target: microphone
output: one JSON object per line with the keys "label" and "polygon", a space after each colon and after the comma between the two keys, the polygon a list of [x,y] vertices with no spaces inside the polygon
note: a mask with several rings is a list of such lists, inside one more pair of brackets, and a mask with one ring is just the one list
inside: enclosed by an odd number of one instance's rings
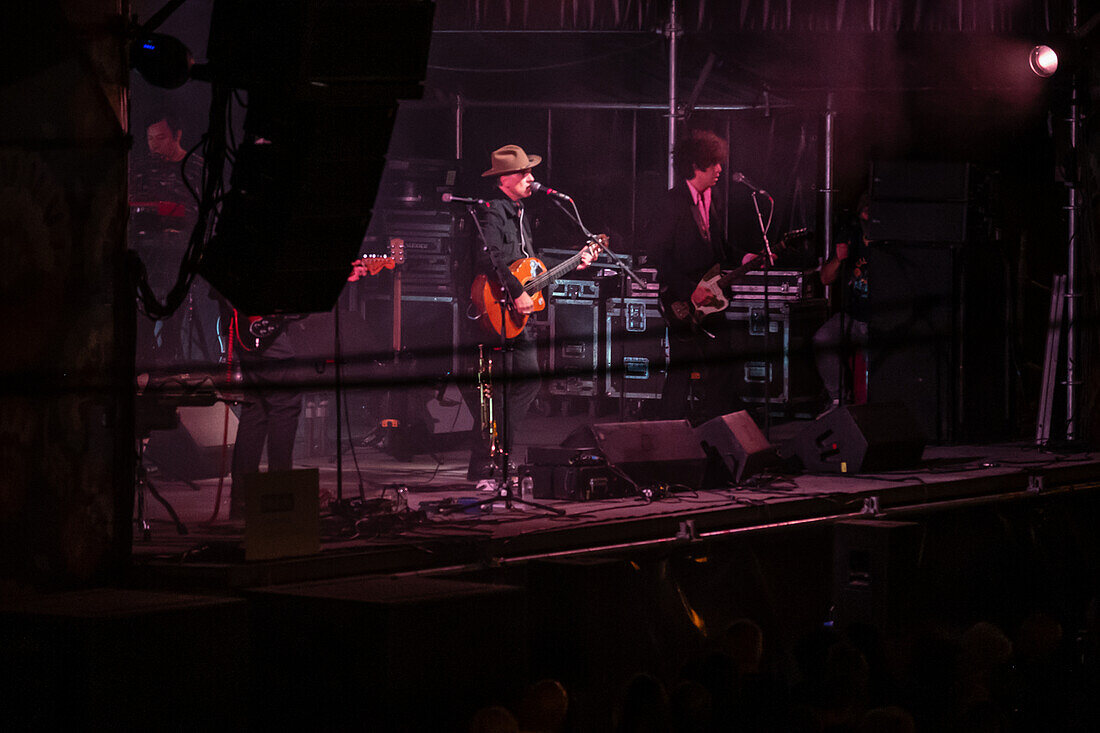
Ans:
{"label": "microphone", "polygon": [[572,202],[572,198],[569,196],[554,189],[548,187],[536,181],[532,181],[531,185],[532,191],[540,192],[563,201]]}
{"label": "microphone", "polygon": [[733,172],[730,177],[731,179],[744,185],[756,192],[762,192],[767,193],[764,189],[757,185],[740,172]]}
{"label": "microphone", "polygon": [[443,202],[454,202],[465,203],[483,206],[488,206],[488,202],[479,198],[473,198],[453,195],[449,193],[443,193],[441,198]]}

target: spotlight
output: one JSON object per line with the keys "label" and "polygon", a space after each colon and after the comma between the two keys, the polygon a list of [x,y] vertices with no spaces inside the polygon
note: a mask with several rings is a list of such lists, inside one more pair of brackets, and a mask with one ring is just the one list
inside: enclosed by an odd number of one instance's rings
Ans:
{"label": "spotlight", "polygon": [[137,38],[130,45],[130,64],[151,84],[158,87],[173,89],[183,85],[190,77],[194,60],[190,51],[183,43],[174,37],[150,32]]}
{"label": "spotlight", "polygon": [[1032,71],[1037,75],[1044,78],[1052,76],[1057,70],[1058,66],[1058,55],[1051,47],[1044,45],[1037,45],[1031,51],[1029,57],[1029,64]]}

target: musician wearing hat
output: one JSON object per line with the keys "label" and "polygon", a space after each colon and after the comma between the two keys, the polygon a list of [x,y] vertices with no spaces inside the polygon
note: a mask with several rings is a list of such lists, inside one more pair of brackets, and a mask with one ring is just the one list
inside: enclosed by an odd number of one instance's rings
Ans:
{"label": "musician wearing hat", "polygon": [[[537,256],[532,237],[531,217],[523,202],[533,193],[534,178],[532,171],[543,159],[538,155],[529,155],[518,145],[506,145],[491,153],[490,168],[482,173],[482,178],[492,178],[500,194],[487,204],[482,216],[484,247],[477,264],[485,279],[499,289],[505,303],[505,313],[500,312],[499,296],[496,304],[485,302],[484,322],[496,324],[496,333],[504,332],[510,348],[506,350],[507,383],[505,389],[506,416],[508,447],[515,445],[513,439],[540,389],[539,372],[535,338],[530,329],[523,328],[527,317],[543,307],[542,292],[524,286],[532,273],[523,265]],[[577,270],[586,267],[598,254],[597,248],[589,244],[578,253]],[[486,345],[493,346],[493,338],[486,338]]]}

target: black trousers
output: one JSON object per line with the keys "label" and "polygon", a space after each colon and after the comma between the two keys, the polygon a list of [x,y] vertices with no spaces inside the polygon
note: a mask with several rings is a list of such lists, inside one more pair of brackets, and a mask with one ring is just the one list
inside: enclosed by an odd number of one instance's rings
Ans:
{"label": "black trousers", "polygon": [[[494,417],[500,430],[502,417],[507,427],[507,449],[513,452],[525,419],[541,388],[541,381],[535,337],[526,331],[510,340],[505,351],[505,359],[506,371],[494,370],[494,385],[503,382],[504,387],[503,414],[499,398],[494,400]],[[485,346],[492,347],[493,343]]]}
{"label": "black trousers", "polygon": [[739,372],[731,354],[731,336],[723,321],[715,319],[717,323],[710,330],[714,337],[701,333],[690,335],[669,335],[669,370],[662,398],[662,412],[664,419],[689,419],[694,425],[717,416],[745,409],[740,396],[744,375]]}
{"label": "black trousers", "polygon": [[[301,394],[297,386],[293,358],[271,357],[253,352],[242,354],[240,359],[245,401],[241,410],[231,469],[234,489],[239,486],[240,476],[259,471],[261,456],[266,444],[269,470],[290,470],[293,464],[293,452],[301,409]],[[243,506],[244,496],[233,490],[231,497],[232,505]]]}

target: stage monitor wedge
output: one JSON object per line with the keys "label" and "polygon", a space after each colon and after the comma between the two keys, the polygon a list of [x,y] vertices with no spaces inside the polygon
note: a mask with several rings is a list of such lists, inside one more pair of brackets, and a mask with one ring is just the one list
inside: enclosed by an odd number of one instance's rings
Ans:
{"label": "stage monitor wedge", "polygon": [[696,428],[696,434],[705,451],[714,453],[721,461],[733,482],[738,482],[779,463],[779,458],[776,449],[763,434],[747,411],[743,410],[714,418]]}
{"label": "stage monitor wedge", "polygon": [[563,441],[562,446],[568,448],[593,448],[602,453],[608,464],[621,470],[638,486],[665,485],[673,490],[685,487],[695,490],[700,487],[706,467],[706,456],[688,420],[651,421],[614,423],[596,423],[578,428]]}
{"label": "stage monitor wedge", "polygon": [[791,442],[784,446],[784,453],[799,458],[805,470],[812,473],[864,473],[916,467],[920,462],[925,444],[925,439],[914,417],[903,402],[885,402],[839,407],[821,416],[800,432]]}
{"label": "stage monitor wedge", "polygon": [[234,447],[238,425],[238,417],[226,404],[217,403],[207,406],[181,406],[177,408],[179,423],[173,430],[152,430],[145,448],[145,459],[158,467],[164,476],[173,479],[188,481],[225,476],[229,469],[229,459]]}

